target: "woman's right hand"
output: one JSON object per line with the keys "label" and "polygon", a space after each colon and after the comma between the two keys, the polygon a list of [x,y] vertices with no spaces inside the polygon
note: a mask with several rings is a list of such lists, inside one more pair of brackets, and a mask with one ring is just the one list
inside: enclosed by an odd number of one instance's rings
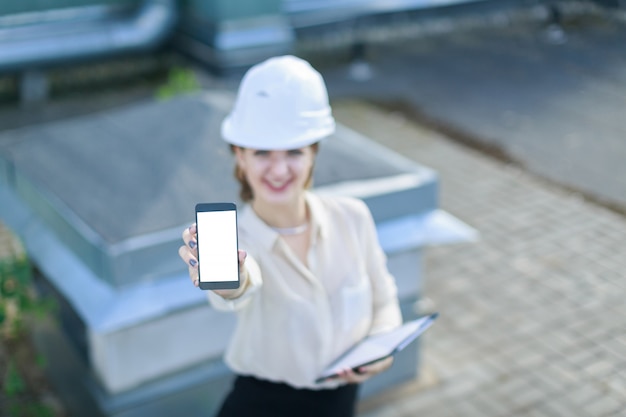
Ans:
{"label": "woman's right hand", "polygon": [[[179,248],[178,252],[180,257],[188,266],[189,276],[192,283],[195,287],[199,287],[198,257],[197,246],[197,234],[196,223],[185,229],[182,234],[182,238],[185,244]],[[235,298],[241,295],[247,286],[247,272],[244,263],[247,255],[245,251],[239,250],[238,257],[240,276],[240,288],[232,290],[215,290],[213,291],[224,298]]]}
{"label": "woman's right hand", "polygon": [[183,229],[182,238],[185,244],[179,248],[178,253],[181,258],[186,264],[188,266],[189,276],[195,288],[199,286],[198,258],[197,245],[197,233],[196,224],[194,222],[190,227]]}

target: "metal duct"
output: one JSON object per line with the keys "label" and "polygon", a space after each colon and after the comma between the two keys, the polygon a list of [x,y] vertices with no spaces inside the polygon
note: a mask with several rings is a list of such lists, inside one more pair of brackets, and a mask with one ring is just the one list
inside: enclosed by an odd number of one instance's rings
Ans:
{"label": "metal duct", "polygon": [[93,8],[74,9],[72,14],[77,15],[83,14],[90,15],[82,19],[78,16],[67,20],[47,21],[43,18],[37,23],[0,27],[0,71],[6,71],[36,67],[61,62],[102,56],[147,49],[157,46],[172,30],[177,20],[176,0],[146,0],[132,15],[109,14],[106,18],[93,19]]}

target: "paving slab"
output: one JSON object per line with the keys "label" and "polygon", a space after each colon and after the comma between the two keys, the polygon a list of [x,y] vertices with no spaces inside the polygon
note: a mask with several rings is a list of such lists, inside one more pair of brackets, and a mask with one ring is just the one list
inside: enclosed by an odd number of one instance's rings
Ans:
{"label": "paving slab", "polygon": [[554,185],[518,168],[480,153],[398,115],[361,101],[339,100],[333,106],[338,120],[439,173],[441,184],[441,206],[482,232],[478,243],[429,248],[425,251],[424,292],[432,309],[441,312],[440,320],[423,338],[421,362],[430,382],[416,383],[399,397],[377,399],[362,405],[362,417],[432,415],[437,416],[594,416],[615,415],[626,406],[624,340],[622,333],[626,322],[622,307],[626,292],[626,218],[612,211],[580,198],[577,194]]}

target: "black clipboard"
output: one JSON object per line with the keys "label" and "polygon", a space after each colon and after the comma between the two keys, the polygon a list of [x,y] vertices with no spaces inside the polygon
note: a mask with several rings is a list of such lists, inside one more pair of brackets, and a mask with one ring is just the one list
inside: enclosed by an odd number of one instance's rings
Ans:
{"label": "black clipboard", "polygon": [[409,321],[391,331],[367,337],[342,355],[329,365],[316,380],[316,384],[338,376],[339,372],[345,369],[355,369],[380,360],[393,355],[399,352],[412,342],[433,324],[434,320],[438,317],[438,313],[434,313],[415,320]]}

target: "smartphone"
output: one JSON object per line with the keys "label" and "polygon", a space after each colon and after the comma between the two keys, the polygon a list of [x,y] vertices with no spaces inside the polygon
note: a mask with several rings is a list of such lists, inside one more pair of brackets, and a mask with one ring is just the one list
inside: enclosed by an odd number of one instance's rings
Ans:
{"label": "smartphone", "polygon": [[199,277],[199,287],[204,290],[223,289],[238,289],[240,284],[239,275],[237,221],[237,211],[235,203],[198,203],[195,208],[197,229],[197,242]]}

